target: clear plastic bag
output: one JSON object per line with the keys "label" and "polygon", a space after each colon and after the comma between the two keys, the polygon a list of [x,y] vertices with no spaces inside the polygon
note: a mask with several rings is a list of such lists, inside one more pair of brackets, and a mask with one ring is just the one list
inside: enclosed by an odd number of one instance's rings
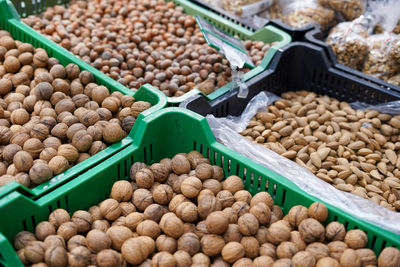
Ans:
{"label": "clear plastic bag", "polygon": [[360,16],[364,13],[366,4],[366,0],[318,0],[318,2],[324,6],[328,7],[337,12],[342,16],[344,20],[348,21],[352,21]]}
{"label": "clear plastic bag", "polygon": [[391,59],[395,60],[396,62],[400,64],[400,38],[398,38],[393,41],[392,41],[390,49],[390,55]]}
{"label": "clear plastic bag", "polygon": [[259,13],[265,10],[272,4],[273,0],[222,0],[225,11],[226,10],[238,16],[245,17],[251,16],[255,14]]}
{"label": "clear plastic bag", "polygon": [[[398,73],[400,69],[400,65],[392,56],[392,47],[400,49],[400,45],[396,44],[399,39],[395,39],[396,37],[395,35],[384,33],[385,34],[374,35],[369,37],[367,41],[370,45],[371,49],[364,63],[363,72],[374,77],[381,79],[386,81],[397,73]],[[394,50],[393,54],[400,57]]]}
{"label": "clear plastic bag", "polygon": [[365,22],[365,19],[361,18],[351,22],[343,22],[335,26],[331,31],[326,41],[332,48],[337,58],[338,62],[352,68],[360,70],[362,69],[364,62],[370,50],[370,47],[367,39],[369,36],[369,27],[368,22]]}
{"label": "clear plastic bag", "polygon": [[333,26],[336,22],[335,17],[335,13],[332,9],[324,7],[316,1],[312,0],[283,1],[282,6],[283,21],[289,25],[293,27],[298,28],[311,24],[315,24],[319,26],[322,30],[326,30]]}
{"label": "clear plastic bag", "polygon": [[[397,234],[400,234],[400,214],[380,206],[372,201],[363,198],[351,193],[344,192],[339,190],[315,176],[305,168],[290,160],[258,144],[253,143],[239,134],[244,130],[252,118],[259,112],[265,110],[267,106],[274,102],[278,97],[266,92],[262,92],[250,101],[242,115],[237,117],[230,116],[225,118],[216,118],[212,115],[207,115],[207,120],[216,139],[221,143],[273,171],[285,177],[294,183],[301,189],[307,193],[348,213],[353,215],[359,219],[369,222]],[[384,110],[389,112],[388,108],[397,114],[400,114],[399,103],[390,103],[386,105],[370,106],[364,106],[370,109]]]}

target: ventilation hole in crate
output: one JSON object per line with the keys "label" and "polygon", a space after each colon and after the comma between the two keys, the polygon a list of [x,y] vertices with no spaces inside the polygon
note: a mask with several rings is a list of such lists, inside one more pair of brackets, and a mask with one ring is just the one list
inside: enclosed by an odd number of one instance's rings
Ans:
{"label": "ventilation hole in crate", "polygon": [[123,178],[129,177],[129,169],[127,160],[125,158],[124,163],[124,176]]}
{"label": "ventilation hole in crate", "polygon": [[226,114],[229,114],[229,109],[230,111],[229,106],[229,102],[227,102],[226,105]]}
{"label": "ventilation hole in crate", "polygon": [[232,160],[228,159],[228,166],[227,167],[228,173],[230,173],[231,167],[231,161]]}
{"label": "ventilation hole in crate", "polygon": [[147,163],[148,163],[147,159],[147,155],[146,148],[145,146],[143,150],[144,150],[144,162]]}
{"label": "ventilation hole in crate", "polygon": [[152,163],[153,161],[153,147],[151,142],[150,147],[150,159]]}
{"label": "ventilation hole in crate", "polygon": [[286,197],[286,192],[288,191],[284,190],[283,189],[282,199],[281,206],[284,206]]}
{"label": "ventilation hole in crate", "polygon": [[386,242],[384,239],[380,248],[380,252],[381,251],[385,248],[386,248]]}
{"label": "ventilation hole in crate", "polygon": [[347,220],[344,224],[346,230],[348,230],[349,223]]}
{"label": "ventilation hole in crate", "polygon": [[207,158],[210,159],[210,149],[211,148],[207,147]]}
{"label": "ventilation hole in crate", "polygon": [[335,214],[333,221],[337,221],[338,219],[338,218]]}
{"label": "ventilation hole in crate", "polygon": [[195,140],[193,143],[193,150],[198,150],[196,148],[198,147],[196,146],[197,144]]}
{"label": "ventilation hole in crate", "polygon": [[69,212],[70,212],[69,201],[68,196],[65,196],[64,198],[66,207],[64,208]]}
{"label": "ventilation hole in crate", "polygon": [[200,144],[200,151],[199,151],[202,155],[203,153],[203,146],[204,145]]}
{"label": "ventilation hole in crate", "polygon": [[26,220],[23,220],[22,222],[22,226],[25,231],[28,229],[27,226]]}
{"label": "ventilation hole in crate", "polygon": [[375,247],[375,242],[376,244],[377,237],[374,235],[371,242],[371,248]]}
{"label": "ventilation hole in crate", "polygon": [[31,216],[31,222],[34,229],[36,226],[36,221],[34,215]]}
{"label": "ventilation hole in crate", "polygon": [[120,164],[118,164],[117,167],[117,175],[119,181],[121,178]]}
{"label": "ventilation hole in crate", "polygon": [[[239,164],[236,164],[236,175],[239,176],[240,176],[239,171],[240,167]],[[244,171],[243,176],[246,177],[246,170],[244,167]]]}
{"label": "ventilation hole in crate", "polygon": [[269,185],[269,180],[266,180],[265,187],[265,189],[263,190],[268,191]]}
{"label": "ventilation hole in crate", "polygon": [[51,214],[53,210],[51,204],[49,207],[48,205],[49,214]]}

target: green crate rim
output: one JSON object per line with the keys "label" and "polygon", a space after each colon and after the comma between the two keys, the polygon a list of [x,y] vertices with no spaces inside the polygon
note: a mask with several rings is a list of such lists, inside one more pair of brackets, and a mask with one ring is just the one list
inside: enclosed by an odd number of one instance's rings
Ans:
{"label": "green crate rim", "polygon": [[[36,47],[40,47],[44,49],[52,56],[60,60],[60,63],[64,65],[71,63],[78,65],[81,70],[86,70],[90,72],[94,75],[96,83],[106,86],[111,91],[118,91],[124,94],[135,97],[139,100],[152,102],[153,106],[139,115],[137,122],[139,122],[143,117],[159,109],[164,108],[167,104],[166,96],[160,91],[148,84],[143,85],[136,93],[132,91],[122,85],[83,61],[73,55],[62,47],[57,45],[38,33],[28,26],[15,19],[16,11],[10,2],[0,0],[0,28],[7,30],[17,39],[21,41],[31,43]],[[93,165],[98,163],[114,154],[129,145],[132,141],[134,130],[138,123],[135,123],[134,127],[129,134],[129,136],[114,144],[86,160],[76,165],[53,178],[60,179],[55,183],[48,181],[31,189],[29,189],[15,182],[0,187],[0,197],[1,197],[15,190],[19,191],[23,191],[35,198],[67,182],[83,172]]]}
{"label": "green crate rim", "polygon": [[[302,204],[308,207],[313,202],[319,200],[305,193],[289,180],[273,172],[243,156],[229,149],[216,141],[209,127],[205,118],[191,111],[179,108],[167,108],[158,111],[141,120],[133,141],[131,145],[72,181],[68,185],[64,185],[43,197],[35,201],[25,197],[19,192],[14,192],[4,199],[0,199],[0,212],[7,212],[7,205],[9,205],[8,210],[16,210],[20,207],[30,208],[31,212],[37,214],[36,218],[32,218],[32,223],[44,220],[52,210],[59,207],[68,208],[70,213],[80,209],[86,209],[102,200],[107,198],[113,182],[117,180],[129,178],[129,165],[136,161],[143,161],[149,164],[156,162],[165,156],[165,151],[170,157],[179,151],[167,151],[178,146],[183,142],[190,144],[190,140],[194,140],[194,144],[186,147],[179,152],[188,152],[194,149],[201,152],[205,156],[210,158],[211,163],[223,167],[226,176],[237,175],[244,179],[245,188],[254,194],[260,191],[259,184],[253,182],[260,179],[261,188],[268,184],[267,191],[271,194],[275,203],[281,206],[286,214],[292,206]],[[357,219],[352,215],[344,212],[337,208],[327,204],[329,215],[325,224],[333,220],[343,223],[347,230],[354,229],[360,229],[366,231],[368,238],[368,247],[379,253],[385,246],[396,246],[400,249],[400,236],[392,233],[370,224]],[[3,234],[0,234],[0,262],[7,266],[20,266],[20,262],[10,243]],[[83,197],[90,198],[84,205],[79,193],[87,187],[102,190],[101,195],[88,194]],[[153,141],[161,143],[162,147],[157,147],[161,152],[158,156],[151,153]],[[163,138],[171,139],[171,144],[166,143]],[[13,227],[19,223],[15,220]],[[166,128],[159,124],[167,124]],[[29,217],[30,214],[19,215]],[[14,233],[21,229],[13,229]],[[0,228],[4,228],[0,221]],[[74,195],[80,198],[75,200]],[[164,137],[169,133],[170,137]]]}
{"label": "green crate rim", "polygon": [[[291,42],[291,38],[289,34],[271,25],[264,27],[255,32],[253,32],[227,19],[222,17],[215,13],[199,6],[187,0],[166,0],[169,1],[173,1],[175,4],[184,8],[186,13],[193,15],[197,14],[231,34],[237,34],[243,39],[256,40],[258,36],[262,36],[266,34],[273,35],[277,39],[273,40],[279,42],[271,47],[260,64],[248,72],[243,76],[243,80],[246,81],[256,76],[266,69],[271,61],[277,50],[278,50]],[[177,106],[182,102],[195,95],[204,94],[195,88],[179,97],[167,97],[168,106]],[[231,82],[226,85],[205,96],[209,101],[214,100],[220,96],[231,90],[232,82]],[[46,0],[44,5],[36,10],[28,10],[26,15],[41,13],[46,7],[57,5],[55,4],[65,4],[69,2],[64,0],[60,1],[56,1]],[[12,6],[12,12],[8,15],[18,20],[19,20],[19,15],[10,0],[0,0],[1,1],[7,1]],[[43,37],[44,36],[32,29],[35,33],[35,35],[39,35]],[[19,2],[21,1],[14,0],[14,2]],[[45,39],[55,45],[53,42]],[[24,1],[30,4],[29,1]],[[119,84],[118,82],[114,81],[114,82]]]}

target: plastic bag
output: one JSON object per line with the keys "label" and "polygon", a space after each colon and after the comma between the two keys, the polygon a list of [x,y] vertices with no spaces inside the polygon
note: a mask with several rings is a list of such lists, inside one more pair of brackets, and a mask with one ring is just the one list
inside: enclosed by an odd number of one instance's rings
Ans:
{"label": "plastic bag", "polygon": [[366,2],[365,0],[318,0],[318,2],[324,6],[328,7],[337,12],[345,19],[343,20],[351,21],[362,15],[364,13]]}
{"label": "plastic bag", "polygon": [[331,31],[326,41],[332,48],[337,58],[338,62],[352,68],[360,70],[362,69],[364,62],[369,52],[370,48],[369,44],[366,38],[370,37],[369,36],[369,23],[364,21],[366,20],[362,17],[358,19],[351,22],[343,22],[335,26]]}
{"label": "plastic bag", "polygon": [[[385,33],[385,34],[374,35],[368,38],[367,41],[370,45],[371,49],[364,63],[363,72],[374,77],[387,81],[392,76],[399,72],[400,68],[400,64],[392,57],[392,53],[391,49],[393,45],[393,41],[400,41],[400,39],[394,39],[397,37],[394,35]],[[396,54],[396,49],[400,49],[400,45],[395,42],[395,45],[393,53],[395,57],[400,55]]]}
{"label": "plastic bag", "polygon": [[400,38],[398,38],[393,41],[392,41],[390,49],[390,55],[391,59],[395,60],[396,62],[400,64]]}
{"label": "plastic bag", "polygon": [[[238,133],[244,130],[251,119],[259,111],[266,110],[266,107],[278,98],[269,93],[263,92],[251,99],[244,112],[238,117],[215,118],[212,114],[207,116],[207,120],[214,135],[217,140],[232,149],[273,171],[285,177],[296,184],[298,187],[307,193],[348,213],[353,215],[357,218],[371,223],[400,235],[400,214],[380,206],[372,201],[365,199],[354,194],[341,191],[318,178],[306,169],[294,162],[260,145],[253,143],[242,136]],[[369,106],[370,110],[375,107]]]}
{"label": "plastic bag", "polygon": [[269,7],[272,3],[274,1],[270,0],[222,0],[224,7],[224,9],[238,16],[244,17],[248,17],[263,11]]}
{"label": "plastic bag", "polygon": [[300,0],[296,1],[283,1],[282,6],[283,21],[287,24],[293,27],[298,28],[311,24],[315,24],[319,25],[322,30],[326,30],[333,26],[336,23],[335,18],[335,13],[332,9],[324,7],[316,1],[312,0]]}
{"label": "plastic bag", "polygon": [[399,86],[400,86],[400,74],[397,74],[395,75],[390,78],[389,78],[387,82],[394,85]]}

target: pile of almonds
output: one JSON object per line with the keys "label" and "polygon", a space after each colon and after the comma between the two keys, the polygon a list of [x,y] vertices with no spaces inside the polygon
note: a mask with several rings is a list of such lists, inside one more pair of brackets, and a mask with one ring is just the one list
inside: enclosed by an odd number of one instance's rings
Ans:
{"label": "pile of almonds", "polygon": [[400,116],[392,116],[373,110],[355,110],[347,103],[325,96],[319,96],[312,92],[300,91],[283,93],[281,99],[267,107],[267,111],[259,113],[252,119],[246,129],[241,134],[247,138],[268,148],[292,160],[306,168],[322,180],[332,184],[338,189],[369,199],[391,210],[400,211]]}
{"label": "pile of almonds", "polygon": [[[90,0],[88,1],[71,1],[68,7],[60,6],[50,7],[38,17],[32,16],[22,20],[27,24],[62,46],[93,66],[131,89],[137,89],[145,83],[150,83],[168,96],[180,96],[196,87],[206,94],[208,94],[231,81],[231,71],[229,62],[214,49],[208,46],[193,16],[185,14],[182,7],[177,6],[171,1],[167,3],[163,0]],[[265,54],[274,43],[268,45],[261,42],[248,40],[244,44],[256,66],[261,62]]]}
{"label": "pile of almonds", "polygon": [[0,30],[0,187],[12,181],[16,181],[27,187],[31,187],[44,183],[54,176],[61,173],[73,165],[81,162],[104,149],[108,145],[118,142],[129,133],[139,113],[150,107],[150,103],[136,100],[131,96],[123,95],[119,92],[110,93],[106,87],[95,84],[93,75],[87,71],[81,71],[77,65],[71,64],[64,66],[60,64],[57,59],[49,57],[46,51],[40,48],[35,48],[30,44],[14,40],[8,32]]}
{"label": "pile of almonds", "polygon": [[325,226],[321,224],[328,218],[328,209],[321,203],[315,202],[308,209],[301,205],[292,207],[285,217],[279,206],[273,204],[271,196],[266,192],[261,192],[253,196],[246,190],[240,177],[232,175],[225,179],[222,167],[214,166],[196,150],[186,154],[182,153],[175,155],[172,159],[166,158],[149,166],[138,162],[133,164],[130,170],[131,181],[121,180],[114,183],[109,198],[94,206],[90,207],[89,211],[79,210],[70,215],[66,210],[58,209],[51,213],[48,220],[41,222],[36,226],[35,234],[25,231],[18,233],[14,240],[14,246],[22,263],[36,267],[41,266],[158,266],[162,267],[187,266],[246,266],[279,267],[301,266],[334,267],[338,266],[351,267],[369,266],[390,267],[400,266],[400,251],[393,247],[386,247],[377,259],[373,251],[365,247],[368,241],[366,233],[360,230],[351,230],[346,232],[345,226],[338,222],[331,222]]}

